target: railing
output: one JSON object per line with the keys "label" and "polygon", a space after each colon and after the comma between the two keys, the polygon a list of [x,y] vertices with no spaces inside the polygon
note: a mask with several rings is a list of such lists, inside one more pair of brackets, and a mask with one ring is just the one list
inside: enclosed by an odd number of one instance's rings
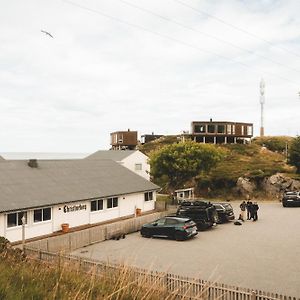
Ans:
{"label": "railing", "polygon": [[[226,300],[300,300],[300,298],[293,297],[246,288],[237,287],[225,284],[193,278],[181,276],[170,273],[159,272],[135,267],[125,267],[130,269],[129,274],[137,284],[146,288],[155,286],[158,290],[164,290],[167,294],[171,294],[180,299],[206,299],[213,300],[215,299]],[[26,248],[25,251],[26,255],[34,259],[55,263],[59,265],[65,264],[71,267],[78,266],[82,271],[87,272],[93,270],[96,274],[100,275],[104,273],[115,272],[120,272],[124,267],[123,265],[113,264],[71,255],[65,255],[61,253],[55,253],[34,249]]]}

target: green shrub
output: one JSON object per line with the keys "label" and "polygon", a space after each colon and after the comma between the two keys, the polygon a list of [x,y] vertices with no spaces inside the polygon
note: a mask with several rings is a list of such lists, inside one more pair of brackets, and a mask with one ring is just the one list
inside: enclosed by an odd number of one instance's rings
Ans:
{"label": "green shrub", "polygon": [[0,253],[6,250],[7,250],[7,249],[10,244],[9,240],[4,237],[0,236]]}
{"label": "green shrub", "polygon": [[253,143],[258,145],[267,147],[267,149],[268,149],[275,152],[284,152],[286,149],[287,145],[288,145],[292,142],[293,138],[292,137],[282,136],[266,136],[264,137],[257,137],[253,139]]}

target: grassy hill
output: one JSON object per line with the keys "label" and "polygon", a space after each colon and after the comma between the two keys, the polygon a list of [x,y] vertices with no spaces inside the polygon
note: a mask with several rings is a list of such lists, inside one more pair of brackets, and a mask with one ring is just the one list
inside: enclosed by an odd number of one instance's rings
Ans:
{"label": "grassy hill", "polygon": [[[195,186],[202,195],[206,194],[210,191],[211,196],[232,194],[238,177],[246,177],[258,182],[269,176],[278,173],[287,173],[288,176],[296,178],[295,169],[286,163],[286,155],[285,150],[293,139],[292,137],[263,137],[263,138],[254,138],[251,144],[238,144],[216,145],[214,147],[221,148],[225,153],[224,158],[210,172],[202,174],[190,179],[185,186]],[[167,136],[141,146],[140,150],[150,157],[151,163],[151,152],[164,146],[178,141],[175,136]],[[154,178],[154,182],[161,183]],[[162,182],[161,186],[165,186],[165,182]]]}

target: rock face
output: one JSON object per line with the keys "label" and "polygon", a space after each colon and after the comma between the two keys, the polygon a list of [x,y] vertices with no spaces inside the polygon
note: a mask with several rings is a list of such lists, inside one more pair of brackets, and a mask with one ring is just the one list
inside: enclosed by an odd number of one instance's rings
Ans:
{"label": "rock face", "polygon": [[265,193],[265,194],[274,198],[281,198],[284,191],[289,190],[289,191],[300,190],[300,181],[292,179],[280,173],[265,178],[260,182],[258,184],[249,178],[243,177],[238,178],[236,185],[236,191],[241,195],[247,197],[247,195],[251,197],[255,191],[260,191]]}
{"label": "rock face", "polygon": [[238,179],[236,185],[236,189],[239,194],[244,196],[251,195],[252,195],[254,191],[255,191],[257,187],[255,183],[250,180],[249,178],[241,177],[239,178]]}
{"label": "rock face", "polygon": [[294,190],[300,190],[300,181],[289,178],[280,173],[278,173],[268,178],[265,178],[262,183],[262,188],[266,193],[267,194],[271,196],[276,196],[278,197],[282,195],[285,190],[293,191]]}

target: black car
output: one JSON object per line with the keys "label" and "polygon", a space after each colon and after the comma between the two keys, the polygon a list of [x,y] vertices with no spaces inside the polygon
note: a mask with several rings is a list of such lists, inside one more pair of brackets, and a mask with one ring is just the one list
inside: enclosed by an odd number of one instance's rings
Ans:
{"label": "black car", "polygon": [[216,224],[218,221],[218,216],[217,212],[215,208],[210,202],[201,200],[197,200],[195,201],[185,201],[181,202],[177,210],[176,215],[182,217],[187,217],[191,219],[196,223],[198,230],[204,230],[209,228]]}
{"label": "black car", "polygon": [[196,224],[192,220],[188,218],[184,218],[168,216],[157,220],[151,223],[144,224],[141,229],[141,235],[148,238],[153,236],[158,237],[166,237],[178,240],[184,240],[194,236],[198,234]]}
{"label": "black car", "polygon": [[300,192],[298,191],[288,191],[283,194],[282,203],[283,207],[294,206],[300,206]]}
{"label": "black car", "polygon": [[225,202],[220,202],[216,203],[213,203],[213,205],[216,209],[218,216],[218,223],[224,223],[235,219],[235,217],[232,206],[229,203]]}

